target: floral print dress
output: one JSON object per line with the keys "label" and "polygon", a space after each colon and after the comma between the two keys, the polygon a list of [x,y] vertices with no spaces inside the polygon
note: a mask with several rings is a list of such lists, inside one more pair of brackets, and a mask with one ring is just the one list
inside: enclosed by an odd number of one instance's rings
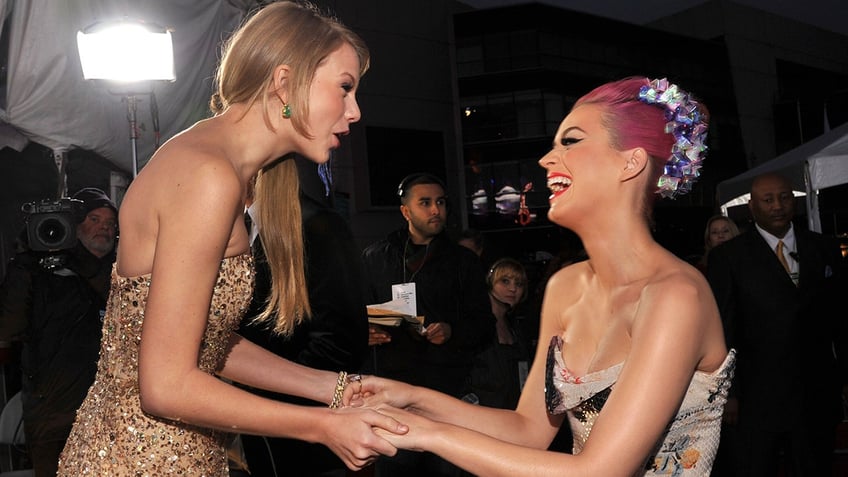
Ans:
{"label": "floral print dress", "polygon": [[[713,373],[695,372],[679,409],[645,464],[644,471],[636,475],[682,477],[709,476],[711,471],[720,438],[722,416],[735,367],[736,355],[735,350],[730,350],[722,365]],[[580,453],[589,437],[592,427],[617,380],[624,363],[620,363],[609,368],[578,377],[569,372],[562,356],[562,338],[555,335],[551,340],[547,355],[545,388],[547,409],[550,414],[567,414],[573,437],[573,454]]]}

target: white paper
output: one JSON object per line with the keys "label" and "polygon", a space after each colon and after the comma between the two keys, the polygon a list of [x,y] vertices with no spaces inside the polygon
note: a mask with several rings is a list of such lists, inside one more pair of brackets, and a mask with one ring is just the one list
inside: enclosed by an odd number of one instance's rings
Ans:
{"label": "white paper", "polygon": [[413,316],[417,316],[417,308],[415,284],[414,282],[398,284],[392,285],[392,293],[393,299],[390,303],[400,308],[390,308],[404,314]]}

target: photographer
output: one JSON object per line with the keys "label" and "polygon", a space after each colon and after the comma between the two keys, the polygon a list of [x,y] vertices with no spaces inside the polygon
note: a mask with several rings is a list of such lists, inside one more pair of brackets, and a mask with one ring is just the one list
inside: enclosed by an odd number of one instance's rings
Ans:
{"label": "photographer", "polygon": [[[10,262],[7,275],[0,289],[0,340],[21,340],[22,396],[27,446],[37,477],[56,476],[58,458],[71,429],[76,412],[94,379],[101,336],[102,319],[109,291],[111,268],[114,261],[117,236],[117,206],[101,189],[89,187],[78,191],[71,200],[26,204],[23,210],[27,213],[27,235],[20,245],[20,250]],[[58,236],[59,245],[50,242]]]}

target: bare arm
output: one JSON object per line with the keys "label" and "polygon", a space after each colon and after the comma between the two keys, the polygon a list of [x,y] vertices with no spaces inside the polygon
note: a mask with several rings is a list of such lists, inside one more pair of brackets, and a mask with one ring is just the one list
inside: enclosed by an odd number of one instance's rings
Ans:
{"label": "bare arm", "polygon": [[[431,451],[476,474],[491,476],[535,476],[542,475],[575,476],[601,475],[610,476],[630,476],[641,467],[680,405],[692,376],[704,353],[706,336],[715,337],[714,331],[709,331],[706,317],[715,318],[710,305],[709,290],[679,276],[650,286],[643,293],[632,330],[632,347],[619,379],[595,424],[590,437],[580,455],[569,455],[545,451],[532,438],[534,424],[549,443],[550,428],[543,424],[538,412],[525,408],[534,407],[544,409],[542,392],[531,388],[540,384],[541,362],[538,353],[534,367],[536,374],[529,379],[517,411],[507,418],[482,408],[476,411],[451,405],[446,412],[465,412],[449,420],[450,424],[429,421],[419,416],[409,416],[400,411],[384,411],[410,425],[410,432],[403,436],[387,436],[388,440],[399,447]],[[436,407],[446,404],[441,399],[430,405],[431,394],[422,392],[419,400],[416,395],[414,411],[424,408],[423,414],[436,420],[447,420]],[[548,324],[551,307],[546,303],[542,331],[547,333],[555,329]],[[490,421],[474,423],[478,418]],[[517,423],[518,427],[503,427]],[[460,427],[469,425],[473,430]]]}
{"label": "bare arm", "polygon": [[[396,421],[369,410],[333,410],[290,405],[257,396],[229,384],[197,368],[200,344],[206,326],[212,291],[225,250],[233,248],[235,223],[241,218],[241,186],[232,173],[219,163],[195,168],[167,192],[167,203],[180,206],[159,207],[155,254],[139,354],[139,382],[142,407],[152,414],[204,427],[271,436],[289,437],[326,444],[352,468],[362,467],[376,453],[394,454],[394,448],[373,433],[372,426],[395,432],[399,429]],[[334,373],[312,371],[292,364],[238,338],[233,338],[232,352],[222,372],[224,376],[284,392],[291,392],[327,402],[335,385]]]}
{"label": "bare arm", "polygon": [[[410,425],[410,430],[403,440],[395,442],[398,446],[420,451],[431,451],[456,464],[475,475],[490,477],[504,476],[511,477],[530,476],[534,477],[576,475],[586,476],[609,475],[603,468],[593,472],[572,455],[512,444],[463,427],[435,421],[395,408],[380,408],[380,411]],[[389,441],[394,439],[390,436],[385,436]]]}
{"label": "bare arm", "polygon": [[218,373],[220,376],[254,388],[300,397],[329,404],[332,400],[338,373],[311,368],[288,360],[236,334],[232,334],[230,350],[224,366]]}
{"label": "bare arm", "polygon": [[[368,376],[363,381],[366,405],[377,406],[384,403],[403,408],[437,421],[448,423],[482,433],[504,441],[544,450],[549,446],[563,422],[564,416],[550,416],[545,412],[544,377],[547,349],[539,345],[516,411],[476,406],[432,390],[414,387],[401,383]],[[561,334],[563,330],[554,311],[562,306],[561,302],[547,300],[543,307],[540,334],[543,338]],[[569,277],[559,281],[571,281]],[[565,301],[571,298],[561,295]],[[551,280],[550,288],[556,281]]]}

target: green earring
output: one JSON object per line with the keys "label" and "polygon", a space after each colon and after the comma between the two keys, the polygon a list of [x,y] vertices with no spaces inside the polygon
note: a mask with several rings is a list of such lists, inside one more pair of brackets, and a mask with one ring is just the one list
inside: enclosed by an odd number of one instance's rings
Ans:
{"label": "green earring", "polygon": [[287,119],[291,118],[292,112],[290,107],[289,104],[284,102],[282,108],[281,112],[282,118]]}

